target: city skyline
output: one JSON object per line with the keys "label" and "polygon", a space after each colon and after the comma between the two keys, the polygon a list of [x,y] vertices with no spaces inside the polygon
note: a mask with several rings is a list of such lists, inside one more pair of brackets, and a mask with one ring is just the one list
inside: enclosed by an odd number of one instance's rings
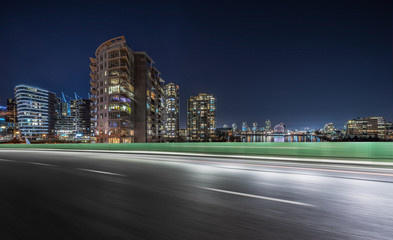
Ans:
{"label": "city skyline", "polygon": [[[105,6],[99,3],[93,6],[86,3],[72,6],[64,3],[31,6],[27,4],[17,10],[24,14],[17,19],[13,18],[10,9],[17,8],[17,3],[7,3],[1,12],[0,21],[5,23],[0,28],[6,37],[0,40],[0,50],[9,58],[3,59],[0,68],[3,74],[2,81],[4,86],[0,91],[2,102],[13,95],[13,88],[18,84],[29,84],[56,92],[81,93],[86,99],[89,86],[88,58],[94,54],[97,45],[113,37],[124,35],[135,49],[145,49],[156,62],[166,82],[174,82],[180,86],[180,112],[186,113],[186,99],[201,92],[212,93],[217,99],[217,126],[247,121],[250,125],[254,120],[261,124],[268,118],[274,123],[285,122],[289,128],[322,128],[325,123],[332,122],[338,127],[343,126],[349,119],[371,116],[381,116],[392,121],[391,44],[391,28],[390,13],[390,3],[382,1],[377,7],[362,1],[339,3],[328,2],[297,4],[283,1],[284,4],[262,3],[251,6],[229,4],[218,10],[213,2],[209,9],[198,6],[192,9],[184,5],[169,6],[158,5],[148,10],[144,4],[134,5],[125,3],[121,11],[103,16]],[[180,113],[181,129],[186,127],[185,115]],[[140,24],[137,19],[151,15],[155,16]],[[103,22],[109,17],[113,17],[113,22]],[[109,5],[110,10],[120,10]],[[51,31],[55,26],[59,31]],[[296,27],[290,22],[296,21]]]}
{"label": "city skyline", "polygon": [[0,10],[0,159],[2,239],[116,239],[177,240],[190,239],[215,240],[228,239],[265,240],[393,239],[393,124],[393,0],[313,0],[179,1],[87,0],[33,1],[3,1]]}

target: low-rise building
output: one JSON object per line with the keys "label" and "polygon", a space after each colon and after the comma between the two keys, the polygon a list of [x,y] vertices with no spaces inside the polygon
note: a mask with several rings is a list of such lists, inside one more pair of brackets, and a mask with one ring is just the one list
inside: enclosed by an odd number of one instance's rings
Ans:
{"label": "low-rise building", "polygon": [[349,120],[346,125],[346,136],[349,137],[362,137],[360,138],[369,137],[377,137],[383,139],[384,139],[387,134],[387,128],[385,119],[382,117],[367,117],[363,118],[360,118]]}

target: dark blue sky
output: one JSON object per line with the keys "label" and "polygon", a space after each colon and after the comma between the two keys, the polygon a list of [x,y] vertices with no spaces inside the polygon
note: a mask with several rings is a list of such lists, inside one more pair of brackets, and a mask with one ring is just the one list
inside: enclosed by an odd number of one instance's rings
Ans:
{"label": "dark blue sky", "polygon": [[189,96],[202,92],[213,93],[217,98],[218,125],[257,121],[260,125],[269,117],[274,124],[283,121],[289,128],[312,127],[321,128],[325,122],[333,122],[339,127],[352,118],[373,115],[383,116],[392,121],[393,117],[392,50],[392,2],[387,0],[369,1],[326,1],[238,1],[234,2],[196,1],[163,2],[147,1],[74,1],[32,1],[26,2],[8,1],[0,7],[0,68],[1,76],[0,100],[3,106],[6,98],[12,97],[14,85],[22,83],[39,86],[59,94],[63,91],[70,96],[75,91],[86,98],[89,87],[89,56],[93,56],[96,48],[103,42],[113,37],[125,35],[129,44],[133,49],[146,51],[155,61],[165,81],[179,83],[181,94],[181,126],[185,126],[186,100]]}

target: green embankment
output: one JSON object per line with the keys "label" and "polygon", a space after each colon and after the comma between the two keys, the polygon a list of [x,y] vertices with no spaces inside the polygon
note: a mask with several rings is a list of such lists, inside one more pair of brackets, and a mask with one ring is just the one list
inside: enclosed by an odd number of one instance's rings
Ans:
{"label": "green embankment", "polygon": [[154,151],[177,152],[199,153],[229,155],[271,156],[301,157],[312,158],[347,159],[356,160],[393,161],[393,143],[387,142],[338,142],[334,143],[324,142],[320,143],[153,143],[143,144],[139,143],[125,144],[29,144],[1,144],[0,148],[29,148],[52,149],[65,149],[88,150],[117,150],[140,151]]}

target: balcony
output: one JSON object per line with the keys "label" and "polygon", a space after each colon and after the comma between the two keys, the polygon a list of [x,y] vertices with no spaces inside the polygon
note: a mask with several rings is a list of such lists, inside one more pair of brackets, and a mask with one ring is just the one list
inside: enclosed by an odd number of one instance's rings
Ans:
{"label": "balcony", "polygon": [[[120,105],[124,105],[130,107],[131,107],[131,99],[127,98],[121,99],[123,98],[117,98],[117,99],[112,97],[112,98],[109,99],[108,103],[119,103]],[[130,101],[127,101],[128,100]]]}
{"label": "balcony", "polygon": [[90,84],[93,88],[97,88],[97,82],[93,80],[92,81],[91,79]]}
{"label": "balcony", "polygon": [[89,74],[91,78],[91,79],[96,80],[97,77],[96,74],[92,73],[94,72],[89,72],[91,73]]}
{"label": "balcony", "polygon": [[95,88],[91,87],[90,90],[90,92],[94,95],[96,95],[97,92]]}
{"label": "balcony", "polygon": [[97,71],[97,67],[91,64],[89,66],[92,72],[96,72]]}

